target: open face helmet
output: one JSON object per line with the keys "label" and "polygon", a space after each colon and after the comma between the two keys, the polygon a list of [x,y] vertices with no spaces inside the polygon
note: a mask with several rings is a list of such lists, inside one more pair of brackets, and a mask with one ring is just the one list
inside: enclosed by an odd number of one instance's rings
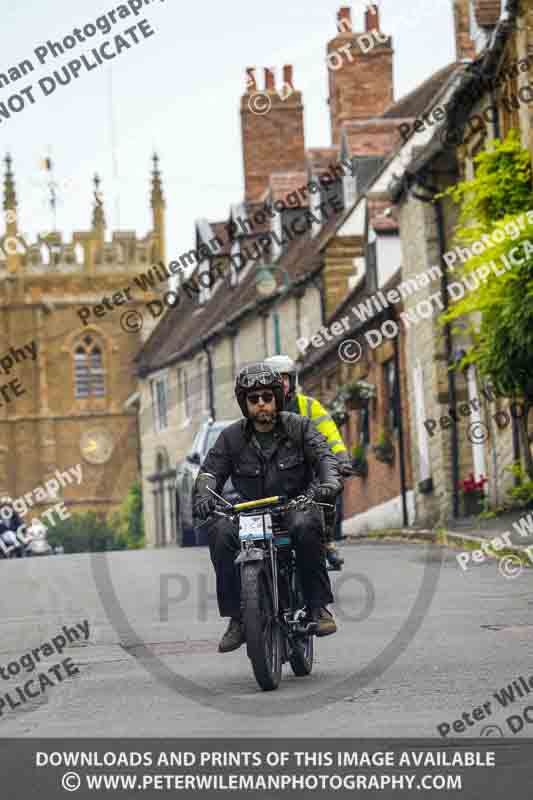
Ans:
{"label": "open face helmet", "polygon": [[287,400],[292,398],[296,390],[296,383],[297,371],[295,362],[287,355],[283,354],[284,355],[277,355],[267,358],[264,363],[270,366],[282,375],[286,373],[289,377],[289,390]]}
{"label": "open face helmet", "polygon": [[235,395],[244,416],[247,417],[248,413],[246,401],[246,395],[254,390],[269,389],[272,391],[276,400],[276,409],[278,413],[283,410],[284,402],[283,381],[280,373],[265,362],[257,362],[241,369],[237,375],[235,385]]}

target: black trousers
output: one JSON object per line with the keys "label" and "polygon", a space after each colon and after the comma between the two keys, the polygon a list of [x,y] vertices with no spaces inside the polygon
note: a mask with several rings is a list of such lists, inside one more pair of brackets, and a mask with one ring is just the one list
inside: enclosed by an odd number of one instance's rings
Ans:
{"label": "black trousers", "polygon": [[[322,522],[320,513],[316,508],[293,511],[287,513],[287,526],[295,546],[297,567],[301,581],[305,604],[310,608],[324,607],[333,601],[329,577],[324,560],[322,541]],[[211,558],[216,574],[217,596],[220,615],[224,617],[240,617],[240,574],[238,566],[234,562],[240,548],[237,525],[226,518],[219,518],[208,524],[208,539]]]}

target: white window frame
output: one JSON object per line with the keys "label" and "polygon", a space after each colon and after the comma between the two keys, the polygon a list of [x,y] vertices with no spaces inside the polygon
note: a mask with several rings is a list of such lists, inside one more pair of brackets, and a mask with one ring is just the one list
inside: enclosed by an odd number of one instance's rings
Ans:
{"label": "white window frame", "polygon": [[[155,377],[151,379],[151,394],[155,432],[160,432],[168,429],[168,394],[168,379],[166,374]],[[160,407],[160,400],[163,400],[161,405],[165,408]]]}
{"label": "white window frame", "polygon": [[205,414],[209,411],[208,390],[208,370],[207,357],[203,355],[196,360],[196,367],[198,378],[199,394],[201,414]]}
{"label": "white window frame", "polygon": [[179,391],[180,405],[180,413],[183,427],[185,427],[189,424],[191,417],[191,398],[189,382],[188,368],[184,366],[178,368],[178,374],[177,378]]}

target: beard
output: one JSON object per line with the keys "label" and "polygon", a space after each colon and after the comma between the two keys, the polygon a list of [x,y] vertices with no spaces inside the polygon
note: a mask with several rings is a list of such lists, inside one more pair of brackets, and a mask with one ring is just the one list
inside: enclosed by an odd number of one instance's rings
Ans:
{"label": "beard", "polygon": [[274,412],[264,411],[266,410],[261,410],[252,413],[251,416],[252,421],[255,421],[261,424],[271,424],[275,421],[276,415]]}

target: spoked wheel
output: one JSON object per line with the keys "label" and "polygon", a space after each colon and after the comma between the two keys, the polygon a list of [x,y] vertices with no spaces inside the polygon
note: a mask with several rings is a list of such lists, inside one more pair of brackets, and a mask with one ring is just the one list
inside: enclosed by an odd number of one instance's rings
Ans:
{"label": "spoked wheel", "polygon": [[[309,635],[293,639],[289,659],[290,664],[293,671],[296,676],[301,677],[309,675],[312,671],[314,656],[314,635]],[[297,576],[294,576],[295,586],[296,609],[301,609],[304,604],[303,596]]]}
{"label": "spoked wheel", "polygon": [[280,623],[274,617],[270,586],[262,563],[253,562],[243,565],[241,573],[241,595],[243,610],[243,618],[248,656],[251,661],[255,677],[262,690],[269,691],[275,689],[279,686],[282,670],[282,644]]}

